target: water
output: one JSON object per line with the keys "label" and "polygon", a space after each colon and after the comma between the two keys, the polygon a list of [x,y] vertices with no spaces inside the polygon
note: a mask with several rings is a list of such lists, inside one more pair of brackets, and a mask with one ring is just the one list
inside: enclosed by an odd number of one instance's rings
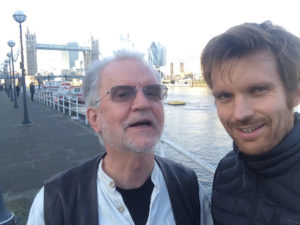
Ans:
{"label": "water", "polygon": [[[215,167],[216,167],[220,159],[226,155],[232,148],[232,141],[224,129],[218,118],[213,97],[210,93],[209,89],[201,87],[169,87],[168,96],[165,102],[165,126],[163,135],[168,139],[180,146],[191,152],[201,159],[206,161]],[[210,193],[212,183],[213,175],[206,170],[201,168],[179,153],[165,145],[166,151],[166,156],[171,159],[178,161],[187,166],[195,170],[201,183],[206,191]],[[185,101],[187,105],[179,106],[168,105],[167,102],[172,100]]]}

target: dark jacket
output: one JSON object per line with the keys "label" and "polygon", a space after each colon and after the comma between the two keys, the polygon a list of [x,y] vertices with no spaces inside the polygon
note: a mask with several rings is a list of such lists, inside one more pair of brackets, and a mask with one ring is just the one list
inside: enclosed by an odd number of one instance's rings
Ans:
{"label": "dark jacket", "polygon": [[[69,170],[49,180],[45,183],[44,196],[44,216],[46,225],[98,225],[97,192],[96,181],[99,162],[104,155],[100,155],[85,163]],[[165,179],[176,224],[185,225],[200,224],[200,211],[199,192],[198,181],[196,175],[193,171],[182,166],[172,161],[155,156],[155,159],[161,170]]]}
{"label": "dark jacket", "polygon": [[262,155],[256,156],[244,155],[234,144],[234,150],[222,159],[217,168],[214,178],[212,198],[212,214],[215,225],[300,225],[300,118],[299,114],[295,114],[295,125],[291,132],[276,146],[270,151]]}
{"label": "dark jacket", "polygon": [[35,93],[35,85],[31,84],[30,87],[30,91],[32,94]]}

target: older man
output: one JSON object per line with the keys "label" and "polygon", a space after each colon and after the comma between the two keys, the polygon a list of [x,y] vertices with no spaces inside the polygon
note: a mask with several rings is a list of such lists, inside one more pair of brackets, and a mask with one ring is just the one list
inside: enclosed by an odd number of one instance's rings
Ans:
{"label": "older man", "polygon": [[131,224],[201,224],[211,224],[209,201],[198,182],[194,172],[172,161],[155,156],[154,149],[160,138],[164,123],[163,100],[167,95],[167,88],[161,84],[160,77],[155,70],[143,60],[143,56],[137,53],[124,51],[117,51],[113,57],[105,59],[93,65],[87,73],[84,83],[84,91],[88,120],[106,149],[106,153],[95,158],[82,165],[78,166],[47,181],[37,196],[31,209],[28,224],[64,225]]}
{"label": "older man", "polygon": [[294,35],[268,21],[262,24],[248,23],[233,27],[224,33],[212,39],[205,48],[202,55],[202,65],[204,76],[215,98],[218,115],[224,127],[233,140],[233,150],[221,160],[217,168],[214,178],[212,200],[212,212],[214,224],[219,225],[283,225],[300,224],[300,115],[292,110],[300,102],[300,39]]}

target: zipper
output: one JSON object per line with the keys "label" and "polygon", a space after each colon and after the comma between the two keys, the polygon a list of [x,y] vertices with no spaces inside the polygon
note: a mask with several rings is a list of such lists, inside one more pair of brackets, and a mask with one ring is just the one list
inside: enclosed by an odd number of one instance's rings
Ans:
{"label": "zipper", "polygon": [[260,178],[259,176],[255,176],[256,182],[255,188],[254,201],[251,208],[251,211],[248,225],[254,225],[255,220],[257,211],[257,208],[259,200],[260,190],[259,191]]}

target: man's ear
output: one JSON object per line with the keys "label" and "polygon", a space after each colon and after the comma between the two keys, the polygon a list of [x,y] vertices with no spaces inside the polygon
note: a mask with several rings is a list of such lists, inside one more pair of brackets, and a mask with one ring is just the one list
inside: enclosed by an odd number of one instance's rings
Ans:
{"label": "man's ear", "polygon": [[87,114],[87,118],[89,122],[89,123],[92,127],[96,133],[100,133],[101,129],[100,128],[100,123],[99,119],[98,110],[94,108],[88,108],[86,114]]}
{"label": "man's ear", "polygon": [[294,94],[293,102],[293,106],[295,107],[299,105],[300,103],[300,83],[299,83],[297,88]]}

